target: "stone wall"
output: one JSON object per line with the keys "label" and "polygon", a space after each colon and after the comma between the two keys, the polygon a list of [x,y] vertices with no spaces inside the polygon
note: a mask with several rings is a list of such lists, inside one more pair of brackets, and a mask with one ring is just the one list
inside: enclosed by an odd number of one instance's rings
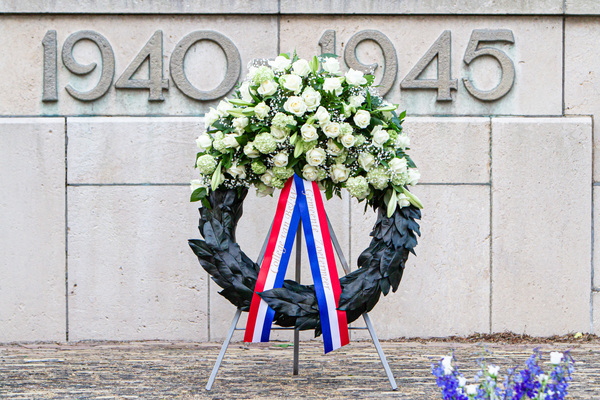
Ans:
{"label": "stone wall", "polygon": [[[348,66],[361,69],[376,63],[375,74],[387,99],[407,110],[405,129],[412,138],[412,153],[424,177],[415,190],[425,205],[418,256],[411,258],[398,292],[383,299],[372,313],[380,337],[465,335],[476,332],[512,332],[542,335],[600,331],[600,244],[592,232],[600,210],[594,204],[600,181],[596,116],[600,116],[600,2],[589,0],[402,0],[318,1],[264,0],[254,1],[0,0],[0,227],[0,342],[155,339],[204,341],[222,339],[235,311],[220,295],[187,246],[187,238],[197,238],[197,204],[189,203],[189,180],[194,177],[195,138],[203,130],[203,114],[245,75],[247,62],[296,49],[301,57],[335,51]],[[355,269],[358,254],[367,246],[374,215],[346,196],[325,204],[341,244]],[[269,226],[276,199],[259,199],[251,195],[239,228],[239,243],[252,258],[257,256]],[[311,278],[304,267],[304,283]],[[289,340],[289,333],[275,335]]]}

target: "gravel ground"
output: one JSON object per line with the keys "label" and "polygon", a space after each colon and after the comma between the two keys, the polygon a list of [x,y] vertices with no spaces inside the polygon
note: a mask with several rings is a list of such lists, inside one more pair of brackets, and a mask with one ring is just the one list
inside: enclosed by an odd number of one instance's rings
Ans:
{"label": "gravel ground", "polygon": [[319,341],[300,342],[300,375],[292,376],[293,347],[281,342],[247,345],[237,342],[230,346],[212,391],[206,392],[204,388],[220,347],[218,343],[141,342],[109,343],[89,342],[69,344],[22,344],[0,345],[0,399],[316,399],[441,399],[429,367],[432,361],[455,351],[459,367],[468,376],[473,376],[484,347],[491,353],[486,359],[502,367],[501,371],[523,364],[534,348],[539,347],[548,358],[547,352],[569,350],[577,363],[569,399],[600,399],[600,340],[558,340],[554,342],[529,340],[491,340],[485,342],[461,339],[455,341],[425,340],[381,343],[400,388],[392,392],[371,341],[355,342],[325,356]]}

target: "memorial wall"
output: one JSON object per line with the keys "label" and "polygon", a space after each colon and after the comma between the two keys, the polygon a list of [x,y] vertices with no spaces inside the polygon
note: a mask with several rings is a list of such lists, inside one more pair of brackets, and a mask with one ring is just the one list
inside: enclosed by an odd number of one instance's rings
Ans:
{"label": "memorial wall", "polygon": [[[236,309],[222,297],[188,246],[187,239],[198,238],[198,203],[190,203],[189,181],[194,178],[195,140],[204,130],[204,114],[232,91],[246,74],[249,61],[296,50],[303,59],[324,53],[338,53],[342,67],[374,72],[381,95],[407,112],[404,128],[411,138],[411,154],[423,176],[414,191],[425,205],[417,256],[410,258],[398,291],[382,299],[371,315],[380,338],[449,336],[510,331],[543,336],[573,332],[600,332],[600,244],[593,234],[600,217],[598,202],[600,175],[596,117],[600,115],[600,2],[592,0],[365,0],[349,1],[233,0],[229,1],[59,0],[0,0],[0,323],[0,342],[106,340],[221,340]],[[368,245],[375,215],[345,194],[326,203],[326,210],[353,270],[360,252]],[[278,196],[263,198],[250,194],[244,205],[244,215],[238,227],[238,242],[249,257],[257,257],[271,222]],[[305,263],[302,282],[311,280]],[[290,332],[274,336],[291,341]]]}

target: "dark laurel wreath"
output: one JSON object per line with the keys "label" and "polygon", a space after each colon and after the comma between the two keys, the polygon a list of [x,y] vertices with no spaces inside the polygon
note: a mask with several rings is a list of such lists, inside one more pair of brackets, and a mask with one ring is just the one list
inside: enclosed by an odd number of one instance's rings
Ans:
{"label": "dark laurel wreath", "polygon": [[[420,229],[416,220],[421,218],[421,211],[412,205],[396,209],[392,216],[388,219],[385,204],[380,204],[374,207],[378,213],[377,220],[371,233],[372,239],[369,247],[362,252],[358,259],[358,269],[341,278],[340,283],[342,291],[338,309],[346,312],[348,323],[353,322],[364,313],[372,310],[382,294],[387,295],[391,289],[395,293],[401,280],[407,258],[417,244],[416,234],[420,235]],[[245,187],[238,189],[220,189],[210,192],[208,199],[211,207],[200,207],[199,231],[205,240],[189,239],[189,245],[197,256],[201,265],[223,290],[219,293],[243,311],[249,311],[260,267],[244,253],[236,241],[235,232],[237,224],[243,213],[243,203],[248,191]],[[275,311],[274,324],[285,327],[294,327],[300,330],[315,329],[315,337],[321,334],[319,307],[313,285],[303,285],[286,279],[282,287],[258,293]]]}

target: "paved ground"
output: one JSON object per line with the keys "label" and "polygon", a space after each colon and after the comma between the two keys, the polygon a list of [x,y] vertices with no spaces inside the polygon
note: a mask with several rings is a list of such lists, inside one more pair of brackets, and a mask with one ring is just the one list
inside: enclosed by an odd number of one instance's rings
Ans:
{"label": "paved ground", "polygon": [[[415,399],[439,399],[437,388],[430,372],[431,361],[448,354],[454,349],[462,372],[475,369],[484,345],[460,342],[381,342],[399,386],[399,390],[392,393],[372,342],[353,342],[348,346],[324,356],[319,342],[302,342],[300,350],[300,376],[291,376],[293,347],[285,347],[284,342],[247,346],[241,343],[232,344],[211,392],[205,392],[204,387],[219,350],[219,343],[178,343],[156,342],[0,345],[0,399],[215,399],[332,399],[336,398]],[[543,351],[572,349],[572,354],[576,361],[576,370],[570,393],[570,399],[600,399],[600,343],[512,344],[489,343],[484,346],[493,353],[489,361],[501,366],[504,371],[510,366],[521,365],[535,347],[540,347]]]}

